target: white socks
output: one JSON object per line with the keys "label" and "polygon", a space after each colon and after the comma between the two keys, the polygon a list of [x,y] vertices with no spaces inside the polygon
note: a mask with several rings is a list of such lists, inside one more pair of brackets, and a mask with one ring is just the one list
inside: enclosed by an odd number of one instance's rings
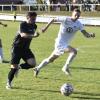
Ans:
{"label": "white socks", "polygon": [[71,52],[68,57],[66,62],[63,68],[65,71],[69,66],[69,65],[72,61],[76,55],[74,52]]}
{"label": "white socks", "polygon": [[39,70],[43,67],[47,65],[49,62],[48,58],[46,59],[45,59],[39,64],[40,65],[36,67],[37,69],[38,70]]}
{"label": "white socks", "polygon": [[[74,52],[71,52],[69,55],[67,60],[63,68],[61,69],[66,70],[67,69],[69,65],[72,61],[76,55]],[[36,70],[39,70],[43,67],[50,63],[49,58],[44,59],[39,65],[39,66],[35,67],[38,69]]]}

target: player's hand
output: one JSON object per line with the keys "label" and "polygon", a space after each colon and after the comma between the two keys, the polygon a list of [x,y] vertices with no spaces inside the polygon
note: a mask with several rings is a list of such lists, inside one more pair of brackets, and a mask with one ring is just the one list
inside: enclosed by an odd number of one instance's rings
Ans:
{"label": "player's hand", "polygon": [[46,28],[42,28],[41,32],[44,33],[46,30]]}
{"label": "player's hand", "polygon": [[33,38],[36,37],[38,37],[40,35],[39,32],[35,32],[35,33],[33,37]]}
{"label": "player's hand", "polygon": [[40,35],[39,32],[36,32],[36,37],[38,37]]}

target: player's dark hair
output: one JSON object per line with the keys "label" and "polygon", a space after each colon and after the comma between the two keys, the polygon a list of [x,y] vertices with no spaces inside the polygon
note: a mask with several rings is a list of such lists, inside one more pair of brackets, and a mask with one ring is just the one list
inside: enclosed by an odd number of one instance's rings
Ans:
{"label": "player's dark hair", "polygon": [[34,16],[35,16],[36,18],[37,14],[36,12],[27,12],[27,16],[31,17]]}
{"label": "player's dark hair", "polygon": [[78,9],[76,8],[72,11],[75,11],[80,13],[82,12]]}

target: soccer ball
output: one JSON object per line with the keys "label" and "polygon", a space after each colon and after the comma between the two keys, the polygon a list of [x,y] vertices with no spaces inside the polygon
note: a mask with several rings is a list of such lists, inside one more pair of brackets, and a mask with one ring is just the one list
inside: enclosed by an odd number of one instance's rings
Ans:
{"label": "soccer ball", "polygon": [[73,86],[70,84],[66,83],[62,85],[60,89],[61,94],[66,96],[70,96],[68,95],[72,94],[73,90]]}

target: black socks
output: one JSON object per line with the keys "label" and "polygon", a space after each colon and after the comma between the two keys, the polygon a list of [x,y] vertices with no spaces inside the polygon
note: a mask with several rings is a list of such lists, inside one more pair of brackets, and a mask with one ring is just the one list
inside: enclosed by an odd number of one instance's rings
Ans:
{"label": "black socks", "polygon": [[8,78],[9,82],[11,82],[13,80],[14,76],[15,73],[17,69],[11,68],[10,73],[9,71]]}

